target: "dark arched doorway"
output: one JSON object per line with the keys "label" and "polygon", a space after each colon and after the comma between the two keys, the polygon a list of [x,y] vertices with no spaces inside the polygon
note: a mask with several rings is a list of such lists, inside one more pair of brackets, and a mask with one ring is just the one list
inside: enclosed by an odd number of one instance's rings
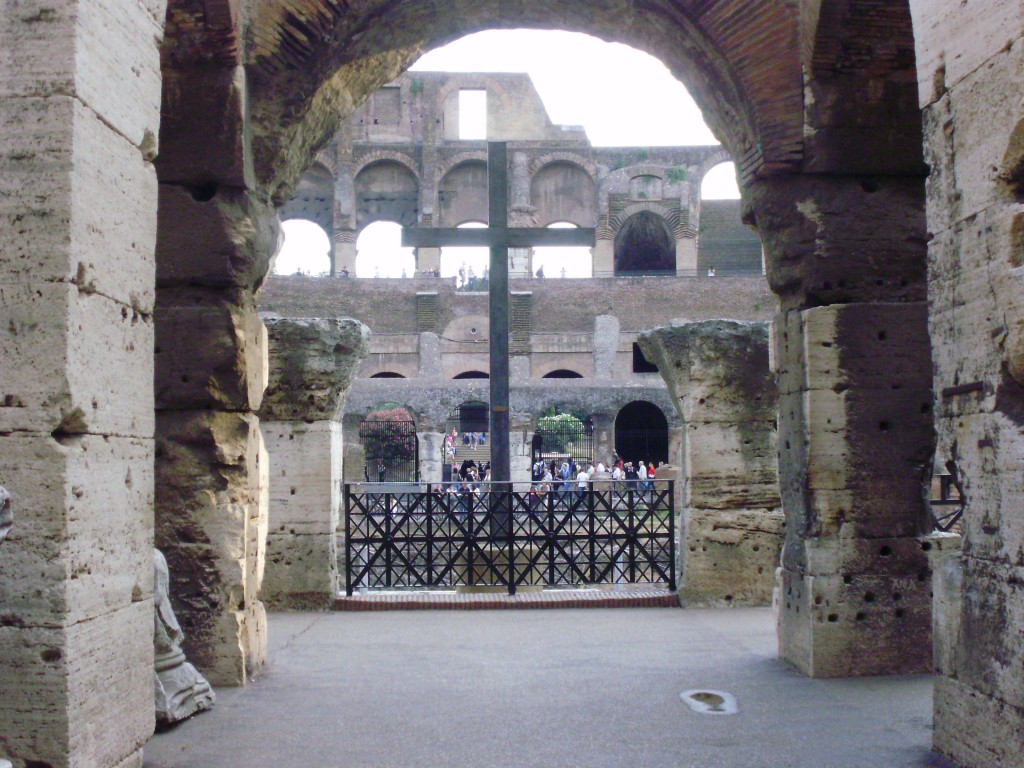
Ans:
{"label": "dark arched doorway", "polygon": [[668,462],[668,422],[663,412],[657,406],[645,401],[635,401],[628,404],[621,409],[615,420],[615,449],[617,456],[625,461],[655,463]]}
{"label": "dark arched doorway", "polygon": [[662,217],[650,211],[640,211],[627,219],[616,235],[614,243],[614,269],[616,275],[675,274],[676,264],[675,239]]}

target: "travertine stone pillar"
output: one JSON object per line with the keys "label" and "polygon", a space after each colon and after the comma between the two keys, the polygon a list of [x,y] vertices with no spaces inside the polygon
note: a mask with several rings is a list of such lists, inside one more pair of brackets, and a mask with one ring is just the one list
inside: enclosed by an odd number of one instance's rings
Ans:
{"label": "travertine stone pillar", "polygon": [[359,365],[368,351],[369,329],[358,321],[346,319],[267,319],[270,347],[270,377],[260,416],[270,461],[270,509],[263,600],[276,609],[311,610],[331,608],[338,593],[337,550],[336,545],[342,477],[342,407]]}
{"label": "travertine stone pillar", "polygon": [[163,32],[164,2],[70,1],[47,4],[0,2],[0,244],[0,484],[14,495],[18,520],[0,550],[0,755],[20,766],[140,766],[141,747],[153,731],[153,576],[152,572],[153,444],[152,355],[157,183],[151,162],[157,150],[160,98],[159,47]]}
{"label": "travertine stone pillar", "polygon": [[357,250],[356,245],[357,233],[350,230],[338,230],[333,233],[332,244],[332,263],[333,269],[332,276],[338,276],[343,270],[347,270],[349,278],[354,278],[356,274],[356,260]]}
{"label": "travertine stone pillar", "polygon": [[638,341],[646,356],[658,365],[685,425],[684,448],[682,538],[683,566],[679,593],[687,605],[769,605],[782,544],[784,521],[779,494],[776,451],[778,390],[769,366],[768,324],[713,320],[658,328],[641,334]]}
{"label": "travertine stone pillar", "polygon": [[924,109],[925,155],[931,170],[928,186],[930,328],[933,346],[939,456],[957,462],[967,501],[963,530],[963,558],[956,564],[948,562],[936,576],[936,650],[939,671],[934,700],[934,747],[964,768],[1020,765],[1024,738],[1024,374],[1024,148],[1024,9],[1018,2],[986,3],[983,12],[952,0],[912,0],[921,103]]}
{"label": "travertine stone pillar", "polygon": [[779,645],[781,657],[811,676],[885,674],[928,670],[932,661],[928,557],[917,537],[929,529],[922,488],[932,463],[930,353],[927,324],[923,177],[912,175],[805,175],[771,177],[751,183],[745,194],[746,217],[757,225],[765,248],[769,282],[779,299],[780,311],[774,325],[774,361],[780,385],[779,422],[780,484],[786,519],[786,540],[780,574]]}
{"label": "travertine stone pillar", "polygon": [[[199,48],[187,45],[164,72],[160,157],[157,162],[160,185],[158,228],[155,375],[157,415],[156,544],[166,556],[172,580],[172,603],[186,637],[185,649],[190,659],[214,685],[241,684],[266,662],[265,611],[258,598],[262,575],[266,528],[266,456],[256,414],[266,382],[266,331],[258,317],[255,296],[280,241],[274,202],[255,188],[252,153],[248,143],[248,84],[244,68],[228,60],[215,67],[205,60],[191,64],[184,52]],[[215,32],[222,37],[240,33],[236,27]]]}
{"label": "travertine stone pillar", "polygon": [[786,313],[775,322],[775,359],[780,385],[779,422],[780,481],[787,518],[786,541],[780,575],[779,619],[779,655],[807,674],[820,677],[918,672],[931,668],[931,609],[929,557],[919,536],[928,528],[922,497],[933,449],[930,385],[920,374],[928,359],[927,309],[925,303],[836,305]]}
{"label": "travertine stone pillar", "polygon": [[443,451],[442,447],[444,435],[440,432],[430,431],[423,431],[418,433],[417,438],[419,442],[419,475],[421,482],[430,483],[440,483],[442,479],[443,465],[442,459]]}

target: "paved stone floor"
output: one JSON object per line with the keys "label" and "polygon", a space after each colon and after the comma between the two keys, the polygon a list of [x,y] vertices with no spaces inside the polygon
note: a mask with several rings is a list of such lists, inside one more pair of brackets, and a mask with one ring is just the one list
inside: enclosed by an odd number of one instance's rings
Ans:
{"label": "paved stone floor", "polygon": [[[776,660],[773,617],[769,609],[699,610],[662,608],[519,611],[425,611],[270,615],[271,668],[246,689],[220,689],[216,708],[153,738],[145,750],[145,768],[405,768],[510,766],[556,768],[691,768],[905,768],[942,765],[930,756],[932,680],[929,676],[810,681]],[[680,692],[693,689],[723,690],[736,696],[739,714],[711,716],[696,713],[680,699]]]}

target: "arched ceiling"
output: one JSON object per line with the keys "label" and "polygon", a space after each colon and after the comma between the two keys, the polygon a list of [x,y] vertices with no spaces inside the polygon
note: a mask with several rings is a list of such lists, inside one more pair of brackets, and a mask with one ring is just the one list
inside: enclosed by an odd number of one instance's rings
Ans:
{"label": "arched ceiling", "polygon": [[534,28],[578,31],[645,50],[663,61],[689,88],[710,126],[735,156],[744,173],[751,176],[777,169],[795,169],[799,164],[802,141],[802,81],[798,40],[798,12],[791,1],[773,0],[519,0],[515,2],[464,0],[375,0],[354,4],[323,0],[260,1],[249,5],[246,60],[251,79],[254,148],[257,174],[268,183],[290,174],[293,161],[323,143],[344,113],[378,87],[392,79],[426,51],[478,30],[497,28]]}

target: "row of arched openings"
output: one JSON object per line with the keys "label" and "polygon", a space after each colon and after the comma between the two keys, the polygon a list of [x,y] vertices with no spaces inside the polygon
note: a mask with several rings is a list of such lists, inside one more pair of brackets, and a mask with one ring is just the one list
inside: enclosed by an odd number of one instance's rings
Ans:
{"label": "row of arched openings", "polygon": [[[359,436],[365,459],[364,479],[370,482],[415,482],[419,480],[419,443],[414,415],[406,407],[393,403],[383,403],[370,411],[359,426]],[[613,457],[595,455],[594,426],[589,416],[574,409],[554,406],[539,417],[531,447],[533,461],[561,461],[571,459],[578,464],[609,462]],[[634,401],[621,408],[614,422],[614,448],[616,456],[634,463],[641,461],[657,464],[669,461],[668,421],[661,409],[648,401]],[[452,465],[482,464],[490,460],[487,401],[471,400],[461,404],[451,411],[445,425],[446,437],[454,431],[454,446],[446,438],[441,447],[444,472],[449,478]]]}

